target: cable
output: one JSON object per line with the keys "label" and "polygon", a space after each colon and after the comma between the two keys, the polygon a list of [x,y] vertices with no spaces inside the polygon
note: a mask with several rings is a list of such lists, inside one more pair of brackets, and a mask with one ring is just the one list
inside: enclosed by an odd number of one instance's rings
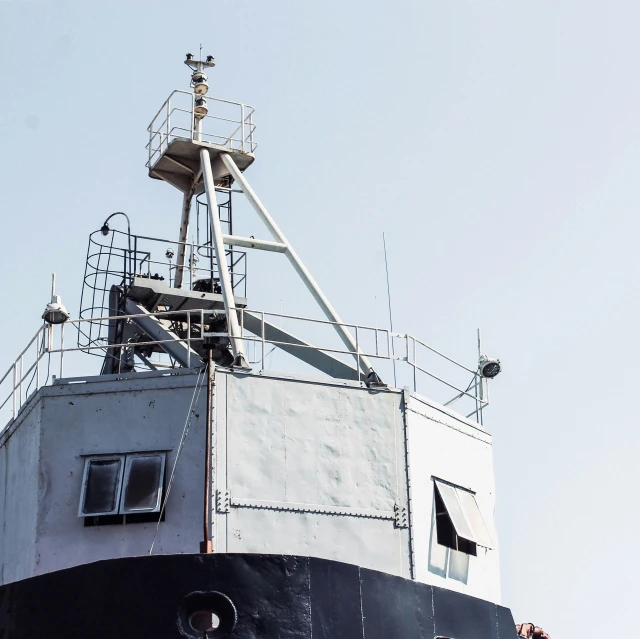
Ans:
{"label": "cable", "polygon": [[160,523],[162,519],[170,493],[178,461],[185,442],[188,431],[193,415],[193,407],[197,403],[202,386],[200,383],[200,378],[204,379],[203,373],[206,367],[199,370],[185,423],[171,473],[166,493],[159,515],[157,524],[148,555],[152,555],[153,550],[159,529]]}
{"label": "cable", "polygon": [[272,353],[276,348],[276,346],[273,346],[266,354],[265,352],[264,358],[259,359],[255,361],[249,361],[250,364],[253,364],[262,363],[262,366],[264,369],[266,357]]}

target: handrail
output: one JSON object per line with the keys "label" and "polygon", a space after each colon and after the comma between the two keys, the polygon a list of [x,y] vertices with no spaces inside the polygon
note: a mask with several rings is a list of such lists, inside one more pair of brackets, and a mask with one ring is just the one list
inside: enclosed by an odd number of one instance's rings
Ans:
{"label": "handrail", "polygon": [[[404,363],[412,378],[412,391],[417,393],[422,389],[416,374],[420,373],[458,394],[442,404],[447,406],[463,398],[470,399],[476,407],[466,417],[474,417],[481,424],[482,412],[489,403],[483,386],[486,382],[477,371],[458,362],[407,333],[396,333],[384,328],[342,323],[275,312],[270,312],[234,307],[229,310],[238,314],[242,331],[241,340],[256,344],[263,356],[256,363],[262,371],[266,369],[266,346],[316,350],[332,356],[365,356],[374,360]],[[0,389],[10,384],[6,397],[0,394],[0,411],[11,401],[11,418],[15,418],[20,409],[31,395],[48,382],[48,378],[41,384],[40,373],[45,357],[48,371],[51,365],[51,357],[59,357],[58,370],[60,379],[64,376],[64,353],[103,351],[108,354],[111,349],[138,347],[152,347],[174,342],[186,344],[188,354],[192,352],[194,345],[211,336],[228,337],[228,332],[210,334],[202,330],[194,336],[191,329],[195,324],[204,327],[207,315],[225,315],[223,310],[195,310],[159,311],[153,313],[103,316],[74,319],[56,327],[43,324],[22,350],[0,379]],[[143,318],[154,317],[161,320],[175,318],[181,322],[186,322],[186,336],[176,335],[175,339],[153,340],[112,344],[94,342],[85,345],[69,346],[64,344],[65,327],[83,332],[82,326],[97,322],[108,322],[112,320],[128,321]],[[336,346],[282,341],[265,337],[265,318],[274,318],[278,321],[290,320],[314,325],[341,326],[353,331],[356,336],[356,350]],[[463,371],[473,375],[470,385],[465,387],[452,382],[416,361],[417,346],[422,347]],[[261,334],[255,335],[246,332],[244,319],[246,312],[259,318],[262,326]],[[404,354],[394,354],[392,346],[395,339],[405,343]],[[375,343],[375,348],[367,348],[363,339],[369,333]],[[167,367],[166,363],[160,362],[158,366]],[[23,385],[27,385],[27,393],[23,392]],[[357,371],[358,381],[364,382]],[[35,344],[35,355],[31,353]],[[53,339],[58,332],[58,340]],[[30,394],[30,387],[35,384]]]}
{"label": "handrail", "polygon": [[[206,138],[220,140],[219,144],[233,151],[252,154],[257,147],[254,138],[255,126],[252,119],[255,111],[253,106],[210,96],[205,97],[210,112],[200,119],[199,129],[195,128],[195,94],[180,90],[174,90],[155,114],[147,128],[149,139],[145,146],[148,151],[147,167],[151,168],[157,162],[173,140],[180,138],[207,144],[218,144],[218,142],[209,142]],[[235,118],[215,108],[224,106],[236,108],[238,114]],[[177,105],[176,101],[184,100],[183,96],[188,96],[189,107]],[[235,137],[239,130],[241,134],[240,140]],[[235,127],[225,128],[229,123]],[[179,120],[178,126],[172,118]],[[186,135],[176,135],[181,132]]]}

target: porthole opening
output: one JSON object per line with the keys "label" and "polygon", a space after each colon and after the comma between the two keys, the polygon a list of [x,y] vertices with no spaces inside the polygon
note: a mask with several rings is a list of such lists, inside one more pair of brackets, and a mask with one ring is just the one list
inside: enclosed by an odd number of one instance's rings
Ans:
{"label": "porthole opening", "polygon": [[237,622],[237,611],[231,600],[222,593],[214,591],[196,591],[190,593],[183,598],[178,613],[178,628],[181,634],[188,639],[222,639],[231,635]]}
{"label": "porthole opening", "polygon": [[194,631],[202,633],[210,633],[218,629],[220,625],[220,618],[213,611],[207,610],[199,610],[192,613],[189,618],[189,624]]}

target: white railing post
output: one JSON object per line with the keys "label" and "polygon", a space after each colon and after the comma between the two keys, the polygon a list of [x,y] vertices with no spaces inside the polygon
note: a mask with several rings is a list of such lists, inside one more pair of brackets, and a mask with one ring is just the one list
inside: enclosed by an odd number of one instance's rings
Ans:
{"label": "white railing post", "polygon": [[187,356],[187,367],[190,368],[191,366],[191,311],[188,311],[187,322],[187,345],[188,349]]}
{"label": "white railing post", "polygon": [[170,128],[171,104],[171,97],[167,102],[167,114],[166,121],[167,137],[167,141],[169,141]]}
{"label": "white railing post", "polygon": [[358,383],[360,383],[360,376],[361,368],[360,366],[357,358],[360,352],[359,345],[359,337],[358,326],[354,326],[355,334],[355,352],[357,365],[356,366],[358,373]]}
{"label": "white railing post", "polygon": [[241,149],[244,154],[245,150],[245,106],[246,105],[242,104],[240,105],[241,109]]}
{"label": "white railing post", "polygon": [[40,383],[40,363],[39,365],[40,359],[40,337],[38,333],[38,337],[35,342],[36,348],[36,383],[35,392],[39,391]]}
{"label": "white railing post", "polygon": [[16,393],[15,395],[16,387],[17,363],[15,360],[13,364],[12,397],[12,416],[14,420],[17,414],[16,399]]}
{"label": "white railing post", "polygon": [[23,402],[23,388],[24,366],[24,353],[20,357],[20,363],[19,386],[19,405],[21,406]]}
{"label": "white railing post", "polygon": [[412,338],[413,342],[413,377],[414,389],[414,393],[417,393],[417,359],[416,342],[415,338]]}
{"label": "white railing post", "polygon": [[265,324],[264,311],[261,311],[261,363],[262,361],[261,368],[263,370],[265,370]]}
{"label": "white railing post", "polygon": [[63,378],[64,348],[64,323],[59,326],[61,327],[60,332],[60,367],[59,376],[61,380]]}

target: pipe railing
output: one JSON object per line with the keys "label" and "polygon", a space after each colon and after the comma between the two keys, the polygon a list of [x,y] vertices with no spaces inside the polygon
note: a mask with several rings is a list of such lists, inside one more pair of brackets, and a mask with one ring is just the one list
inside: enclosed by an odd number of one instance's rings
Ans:
{"label": "pipe railing", "polygon": [[210,143],[232,151],[251,154],[255,152],[257,145],[254,140],[255,125],[253,121],[254,107],[248,105],[209,96],[205,96],[208,112],[205,116],[199,119],[200,126],[196,129],[195,96],[192,92],[174,90],[156,114],[148,127],[149,140],[145,148],[148,150],[147,168],[152,168],[174,139],[179,139]]}
{"label": "pipe railing", "polygon": [[[48,384],[50,377],[64,378],[65,372],[65,354],[94,351],[107,354],[116,349],[129,348],[160,347],[164,344],[178,342],[185,345],[188,353],[187,368],[203,364],[197,352],[199,343],[208,338],[229,338],[228,332],[208,332],[204,329],[210,317],[224,315],[224,311],[195,309],[183,311],[165,311],[143,314],[110,316],[70,320],[58,326],[42,325],[0,379],[0,419],[7,422],[15,418],[26,401],[40,388]],[[291,342],[269,339],[265,336],[265,326],[269,325],[298,322],[311,327],[336,326],[335,322],[298,316],[239,308],[232,308],[238,316],[243,341],[254,346],[254,359],[257,351],[260,355],[259,359],[252,362],[254,371],[265,370],[269,353],[275,348],[316,350],[336,358],[348,360],[355,355],[365,356],[379,363],[385,361],[403,364],[407,369],[408,388],[415,393],[424,394],[421,379],[426,378],[455,393],[454,397],[441,403],[446,406],[464,398],[471,401],[475,409],[465,416],[481,423],[483,410],[488,404],[485,382],[479,372],[458,362],[409,334],[392,332],[388,329],[352,324],[340,324],[354,335],[357,350],[349,350],[342,343],[327,344]],[[96,321],[107,322],[114,320],[130,322],[136,319],[154,317],[159,320],[180,322],[184,337],[176,335],[175,339],[134,341],[76,346],[65,346],[65,336],[70,330],[83,331],[83,324]],[[427,366],[426,357],[438,358],[439,362],[446,362],[465,375],[472,375],[469,385],[454,383]],[[259,336],[245,330],[245,316],[249,313],[260,321],[261,330]],[[156,368],[178,367],[174,362],[140,360],[139,368]],[[364,385],[365,379],[356,366],[353,371],[357,376],[357,381]],[[11,411],[8,415],[1,413],[8,405]],[[193,334],[193,326],[200,327],[199,333]],[[421,348],[425,352],[418,361]]]}

